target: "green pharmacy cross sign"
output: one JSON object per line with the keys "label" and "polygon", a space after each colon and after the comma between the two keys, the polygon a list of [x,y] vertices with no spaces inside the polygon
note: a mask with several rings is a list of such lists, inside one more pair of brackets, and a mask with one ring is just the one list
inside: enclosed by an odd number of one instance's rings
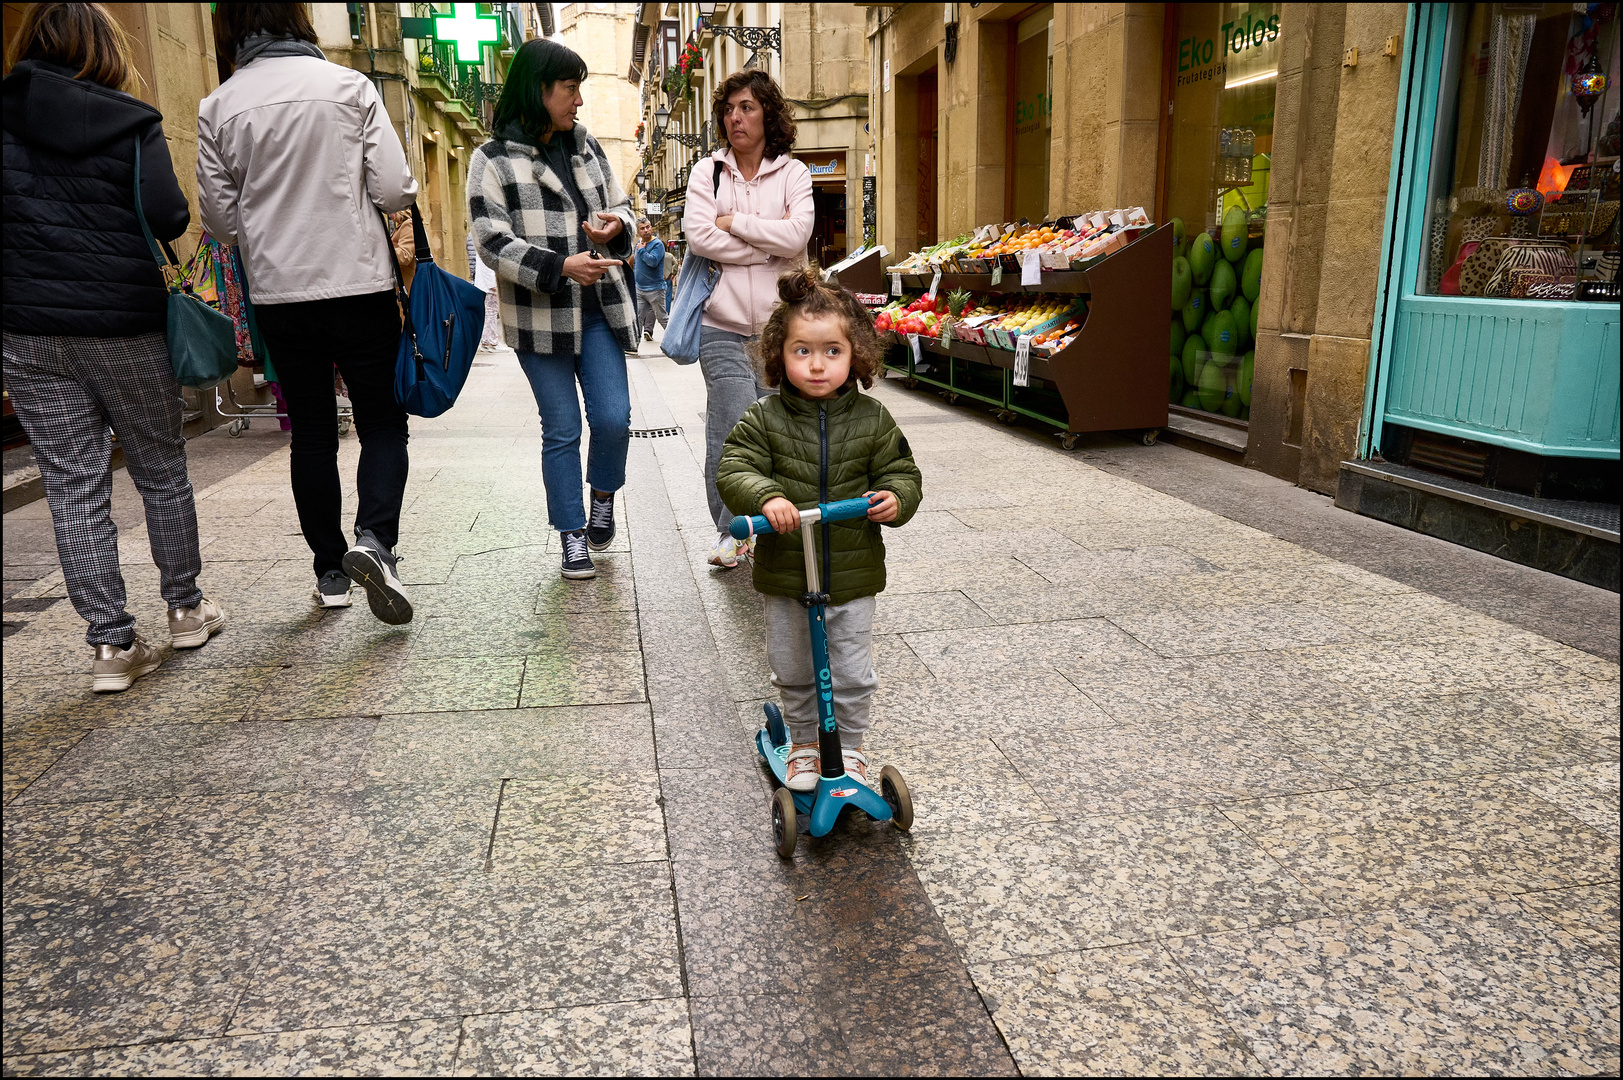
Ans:
{"label": "green pharmacy cross sign", "polygon": [[483,44],[497,44],[500,40],[500,21],[495,16],[479,15],[476,3],[454,3],[452,16],[435,14],[432,21],[435,41],[455,44],[458,63],[471,64],[480,62]]}

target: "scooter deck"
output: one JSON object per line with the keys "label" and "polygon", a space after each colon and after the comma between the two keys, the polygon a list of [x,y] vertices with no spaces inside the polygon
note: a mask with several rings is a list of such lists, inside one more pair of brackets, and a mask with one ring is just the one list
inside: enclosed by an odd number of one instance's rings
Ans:
{"label": "scooter deck", "polygon": [[[836,778],[819,777],[817,789],[811,792],[791,792],[797,813],[811,815],[810,831],[812,836],[822,836],[831,831],[841,812],[849,805],[858,808],[875,820],[889,820],[894,816],[890,805],[872,789],[851,777],[843,776]],[[779,786],[786,783],[787,758],[791,748],[790,744],[774,745],[769,731],[764,727],[758,730],[756,741],[758,751],[772,770]]]}

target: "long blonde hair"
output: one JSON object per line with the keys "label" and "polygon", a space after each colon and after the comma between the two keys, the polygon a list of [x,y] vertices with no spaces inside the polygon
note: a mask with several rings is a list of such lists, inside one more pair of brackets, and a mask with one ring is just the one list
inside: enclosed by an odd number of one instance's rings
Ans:
{"label": "long blonde hair", "polygon": [[23,60],[35,60],[77,69],[76,77],[118,90],[128,90],[141,79],[133,63],[129,37],[103,4],[96,3],[37,3],[29,6],[12,46],[8,66]]}

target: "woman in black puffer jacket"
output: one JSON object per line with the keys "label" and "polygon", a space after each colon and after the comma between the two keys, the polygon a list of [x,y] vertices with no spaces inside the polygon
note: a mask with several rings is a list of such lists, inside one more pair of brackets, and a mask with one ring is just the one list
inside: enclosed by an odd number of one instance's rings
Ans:
{"label": "woman in black puffer jacket", "polygon": [[187,473],[181,399],[165,340],[166,286],[136,217],[134,160],[140,142],[140,202],[153,234],[165,242],[181,236],[190,221],[187,203],[175,180],[158,111],[118,89],[131,71],[123,34],[101,5],[47,3],[32,5],[16,36],[13,68],[3,81],[3,271],[4,275],[3,368],[6,389],[34,449],[50,508],[69,597],[89,626],[94,690],[119,692],[160,665],[159,651],[136,635],[118,559],[116,528],[110,517],[110,428],[119,438],[130,476],[144,500],[152,553],[159,569],[173,646],[197,647],[225,625],[224,613],[196,585],[201,566],[193,491]]}

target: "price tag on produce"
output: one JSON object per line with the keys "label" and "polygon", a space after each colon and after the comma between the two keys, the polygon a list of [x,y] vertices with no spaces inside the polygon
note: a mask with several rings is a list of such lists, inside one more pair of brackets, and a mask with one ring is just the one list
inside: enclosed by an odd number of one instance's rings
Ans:
{"label": "price tag on produce", "polygon": [[994,264],[991,273],[991,285],[995,287],[1001,284],[1003,269],[1001,259]]}
{"label": "price tag on produce", "polygon": [[1041,258],[1039,252],[1028,250],[1023,253],[1022,260],[1022,286],[1041,286]]}
{"label": "price tag on produce", "polygon": [[942,278],[942,270],[938,267],[935,271],[929,288],[927,294],[929,300],[934,301]]}
{"label": "price tag on produce", "polygon": [[1030,355],[1032,336],[1023,334],[1017,337],[1014,361],[1013,376],[1014,385],[1024,387],[1029,386],[1030,370]]}
{"label": "price tag on produce", "polygon": [[919,336],[916,334],[908,334],[907,337],[911,351],[912,361],[915,367],[920,363],[921,359]]}
{"label": "price tag on produce", "polygon": [[903,295],[902,280],[901,274],[897,273],[891,275],[891,295],[899,297]]}

